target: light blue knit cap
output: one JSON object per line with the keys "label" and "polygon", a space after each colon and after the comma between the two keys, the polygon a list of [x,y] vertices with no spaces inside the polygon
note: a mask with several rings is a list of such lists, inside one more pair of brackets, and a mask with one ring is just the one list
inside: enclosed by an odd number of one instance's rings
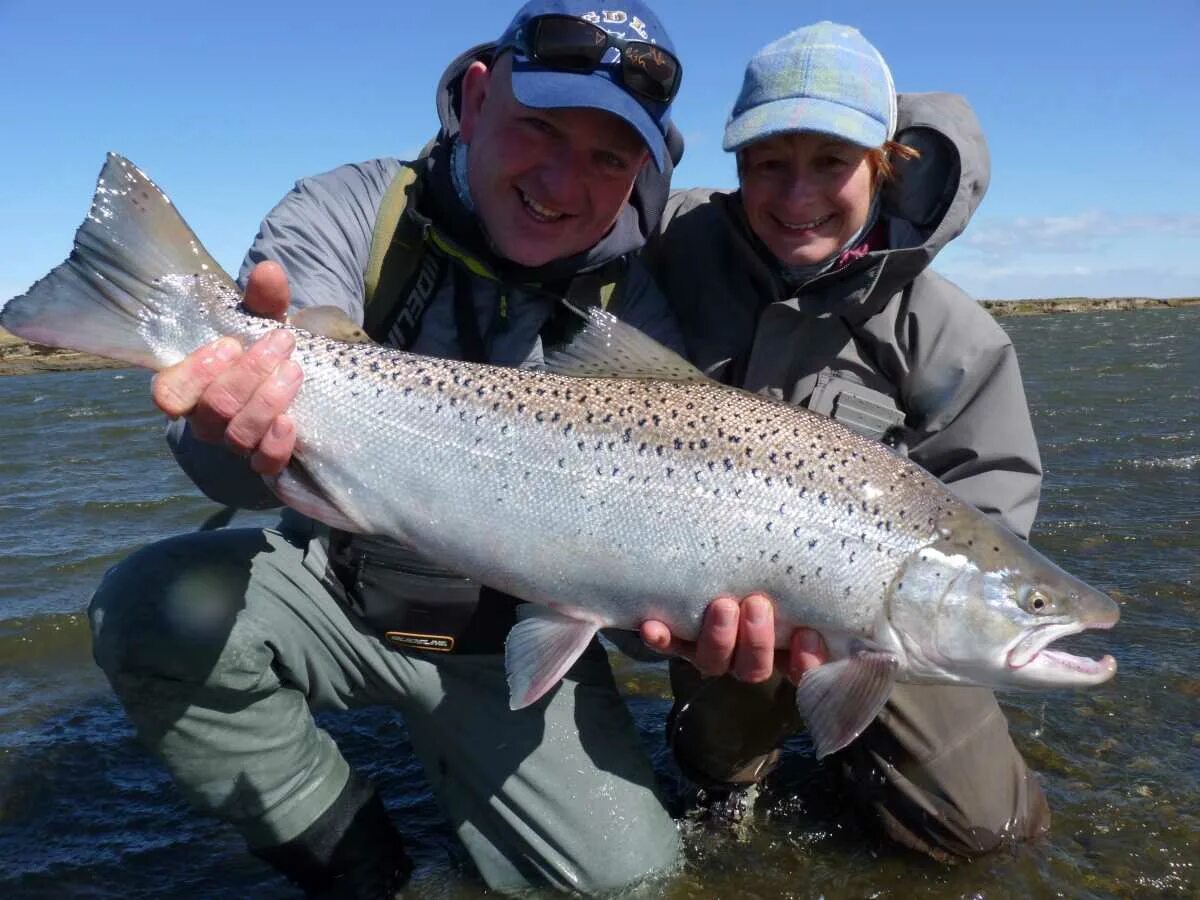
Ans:
{"label": "light blue knit cap", "polygon": [[868,149],[879,147],[894,135],[896,124],[896,94],[890,69],[877,49],[854,28],[827,21],[796,30],[764,47],[750,60],[745,72],[743,85],[726,126],[723,143],[725,151],[736,151],[749,144],[777,134],[800,132],[821,132]]}

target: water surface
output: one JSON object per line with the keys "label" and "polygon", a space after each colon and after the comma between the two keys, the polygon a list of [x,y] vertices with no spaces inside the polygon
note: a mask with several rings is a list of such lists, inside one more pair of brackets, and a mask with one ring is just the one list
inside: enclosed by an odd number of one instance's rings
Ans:
{"label": "water surface", "polygon": [[[693,797],[662,748],[662,723],[668,707],[665,674],[658,668],[616,660],[632,709],[686,835],[687,861],[682,872],[639,893],[670,898],[751,897],[1089,897],[1196,896],[1200,888],[1200,687],[1193,630],[1200,619],[1200,376],[1193,343],[1200,330],[1200,308],[1003,318],[1019,352],[1048,476],[1033,542],[1071,571],[1114,595],[1122,605],[1122,621],[1113,633],[1074,640],[1081,653],[1113,652],[1121,666],[1116,681],[1090,692],[1002,695],[1017,744],[1042,777],[1055,817],[1049,837],[958,866],[943,866],[881,844],[845,814],[801,736],[741,832],[712,831],[688,816]],[[161,536],[192,530],[214,509],[169,460],[143,371],[103,371],[0,377],[0,897],[289,897],[283,882],[245,852],[232,830],[188,811],[160,766],[142,750],[91,657],[84,607],[103,570],[138,547]],[[386,709],[320,717],[355,765],[379,784],[418,865],[414,896],[472,898],[482,892],[423,784],[400,719]],[[270,517],[244,515],[238,524],[267,523]]]}

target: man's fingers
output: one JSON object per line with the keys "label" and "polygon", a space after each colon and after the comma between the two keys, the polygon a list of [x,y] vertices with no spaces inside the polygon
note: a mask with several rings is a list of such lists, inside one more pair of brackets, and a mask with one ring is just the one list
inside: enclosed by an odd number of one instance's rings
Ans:
{"label": "man's fingers", "polygon": [[276,418],[251,457],[251,467],[254,471],[264,475],[277,475],[286,467],[294,451],[295,439],[295,426],[289,416],[281,415]]}
{"label": "man's fingers", "polygon": [[256,450],[267,435],[272,423],[288,409],[300,386],[302,378],[302,370],[294,361],[287,359],[282,362],[271,375],[260,383],[259,387],[238,413],[231,419],[225,431],[225,441],[233,449],[247,456]]}
{"label": "man's fingers", "polygon": [[642,641],[650,648],[659,652],[666,652],[671,643],[671,634],[668,628],[664,623],[654,620],[646,620],[640,625],[639,630]]}
{"label": "man's fingers", "polygon": [[290,290],[286,274],[282,266],[270,260],[258,263],[250,272],[243,301],[248,310],[257,315],[282,321],[285,317],[290,303]]}
{"label": "man's fingers", "polygon": [[775,650],[775,634],[773,608],[770,600],[764,596],[756,594],[748,596],[742,603],[738,631],[736,650],[733,661],[733,672],[738,679],[747,683],[757,683],[767,680],[773,673]]}
{"label": "man's fingers", "polygon": [[270,377],[294,347],[294,339],[289,331],[277,328],[248,349],[235,364],[215,378],[196,405],[190,419],[198,435],[208,439],[216,431],[225,436],[229,422],[239,414],[265,380]]}
{"label": "man's fingers", "polygon": [[826,663],[829,658],[828,650],[818,631],[806,628],[799,628],[793,634],[790,641],[790,652],[787,665],[787,678],[796,685],[805,673]]}
{"label": "man's fingers", "polygon": [[688,642],[681,641],[675,638],[666,624],[655,620],[646,620],[640,625],[639,632],[642,640],[650,649],[663,654],[682,657],[690,661],[694,655],[694,645]]}
{"label": "man's fingers", "polygon": [[709,676],[721,675],[728,671],[738,637],[739,610],[737,601],[732,596],[715,599],[706,609],[697,643],[693,662],[702,675]]}
{"label": "man's fingers", "polygon": [[198,349],[175,365],[162,370],[153,377],[151,389],[154,402],[167,416],[178,417],[190,414],[214,379],[228,368],[242,352],[241,344],[235,339],[226,337]]}

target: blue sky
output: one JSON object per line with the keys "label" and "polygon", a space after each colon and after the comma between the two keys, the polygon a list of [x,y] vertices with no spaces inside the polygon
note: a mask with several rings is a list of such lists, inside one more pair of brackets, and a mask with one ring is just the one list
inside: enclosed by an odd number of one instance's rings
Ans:
{"label": "blue sky", "polygon": [[[164,188],[217,259],[234,271],[261,218],[298,177],[374,156],[413,154],[437,128],[432,93],[444,65],[463,48],[497,37],[518,5],[478,0],[331,4],[292,0],[88,3],[0,0],[0,301],[21,292],[65,256],[90,200],[96,174],[108,149],[127,155]],[[732,160],[720,150],[720,133],[747,60],[763,44],[800,25],[827,18],[858,26],[888,59],[900,91],[948,90],[963,93],[973,104],[989,139],[993,167],[990,191],[967,232],[940,256],[935,267],[978,297],[1200,295],[1200,127],[1195,80],[1200,7],[1196,0],[1145,3],[1105,2],[910,3],[659,0],[654,6],[672,33],[686,69],[675,117],[689,144],[675,185],[733,186]]]}

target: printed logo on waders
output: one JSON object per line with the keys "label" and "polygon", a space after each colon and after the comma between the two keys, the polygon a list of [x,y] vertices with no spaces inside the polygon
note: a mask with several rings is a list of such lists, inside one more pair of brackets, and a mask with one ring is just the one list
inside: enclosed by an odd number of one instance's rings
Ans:
{"label": "printed logo on waders", "polygon": [[452,652],[455,642],[454,637],[446,635],[435,635],[396,631],[385,631],[385,637],[390,643],[406,648],[437,652]]}
{"label": "printed logo on waders", "polygon": [[416,277],[407,298],[400,306],[400,311],[388,331],[385,343],[400,348],[409,346],[418,329],[420,320],[434,293],[439,279],[439,273],[444,260],[437,253],[424,253],[420,262]]}

